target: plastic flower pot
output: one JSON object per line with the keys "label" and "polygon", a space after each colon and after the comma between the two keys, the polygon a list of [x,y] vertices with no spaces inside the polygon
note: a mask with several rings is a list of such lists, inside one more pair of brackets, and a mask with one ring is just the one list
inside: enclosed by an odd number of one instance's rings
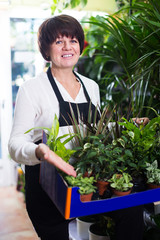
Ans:
{"label": "plastic flower pot", "polygon": [[88,240],[89,238],[89,229],[90,225],[94,224],[93,223],[93,220],[89,218],[86,216],[87,217],[82,217],[76,218],[77,224],[77,233],[79,237],[83,240]]}

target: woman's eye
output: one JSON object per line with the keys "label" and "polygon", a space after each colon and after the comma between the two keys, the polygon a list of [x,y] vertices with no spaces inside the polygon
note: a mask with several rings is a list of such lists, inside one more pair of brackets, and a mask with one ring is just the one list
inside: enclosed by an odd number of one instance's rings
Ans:
{"label": "woman's eye", "polygon": [[56,43],[57,44],[61,44],[63,42],[61,40],[57,40]]}
{"label": "woman's eye", "polygon": [[75,39],[72,39],[71,41],[72,43],[76,43],[79,42]]}

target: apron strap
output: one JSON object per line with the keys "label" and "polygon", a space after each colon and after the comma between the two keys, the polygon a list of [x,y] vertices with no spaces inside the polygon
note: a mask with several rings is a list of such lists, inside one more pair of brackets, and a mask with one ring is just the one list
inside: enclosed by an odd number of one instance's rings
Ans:
{"label": "apron strap", "polygon": [[[51,72],[51,68],[49,67],[47,71],[47,75],[53,89],[57,97],[58,101],[62,103],[63,101],[64,103],[64,100],[61,94],[55,81],[53,77]],[[82,85],[84,92],[87,102],[90,102],[91,101],[85,86],[84,85],[84,84],[78,75],[73,71],[74,74],[79,80]]]}
{"label": "apron strap", "polygon": [[64,99],[63,99],[61,94],[55,81],[53,77],[51,72],[51,68],[49,67],[47,71],[47,75],[53,89],[55,94],[56,94],[58,101],[62,103],[63,101],[64,103]]}
{"label": "apron strap", "polygon": [[91,101],[85,86],[83,82],[77,74],[73,71],[74,75],[78,78],[81,83],[83,87],[84,93],[88,102],[90,102]]}

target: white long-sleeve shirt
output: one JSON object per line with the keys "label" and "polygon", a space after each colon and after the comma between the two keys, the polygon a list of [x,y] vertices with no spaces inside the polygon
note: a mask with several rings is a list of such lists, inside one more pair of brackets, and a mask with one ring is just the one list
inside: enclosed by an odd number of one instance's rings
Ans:
{"label": "white long-sleeve shirt", "polygon": [[[37,146],[34,142],[42,138],[42,130],[34,130],[26,134],[23,133],[30,129],[36,127],[46,127],[51,128],[55,114],[56,114],[59,119],[59,103],[49,81],[46,73],[42,72],[38,76],[27,81],[20,87],[17,96],[15,109],[12,129],[8,145],[9,152],[12,159],[19,163],[29,165],[34,165],[40,163],[35,154],[35,150]],[[96,82],[83,76],[78,74],[85,86],[92,102],[96,106],[100,106],[99,88]],[[56,80],[55,80],[62,96],[64,100],[69,102],[78,103],[87,102],[83,89],[82,84],[78,95],[74,101],[72,98],[63,86]],[[61,127],[59,131],[60,136],[69,132],[67,125],[66,127]],[[64,145],[68,148],[72,148],[71,142],[69,142],[68,145]]]}

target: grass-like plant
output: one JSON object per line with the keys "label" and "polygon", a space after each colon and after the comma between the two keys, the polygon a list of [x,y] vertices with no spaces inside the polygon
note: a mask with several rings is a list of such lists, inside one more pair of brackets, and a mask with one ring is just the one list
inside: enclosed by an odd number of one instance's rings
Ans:
{"label": "grass-like plant", "polygon": [[[51,128],[43,127],[36,127],[32,128],[25,132],[25,134],[29,133],[31,131],[36,129],[40,129],[44,130],[47,136],[47,140],[46,144],[48,145],[50,149],[63,159],[64,161],[69,162],[70,157],[75,153],[75,150],[69,149],[66,148],[65,145],[67,143],[73,139],[74,135],[75,134],[65,134],[59,137],[58,138],[59,128],[59,122],[57,117],[56,114],[55,115],[52,126]],[[65,138],[65,140],[63,141],[61,140]]]}

